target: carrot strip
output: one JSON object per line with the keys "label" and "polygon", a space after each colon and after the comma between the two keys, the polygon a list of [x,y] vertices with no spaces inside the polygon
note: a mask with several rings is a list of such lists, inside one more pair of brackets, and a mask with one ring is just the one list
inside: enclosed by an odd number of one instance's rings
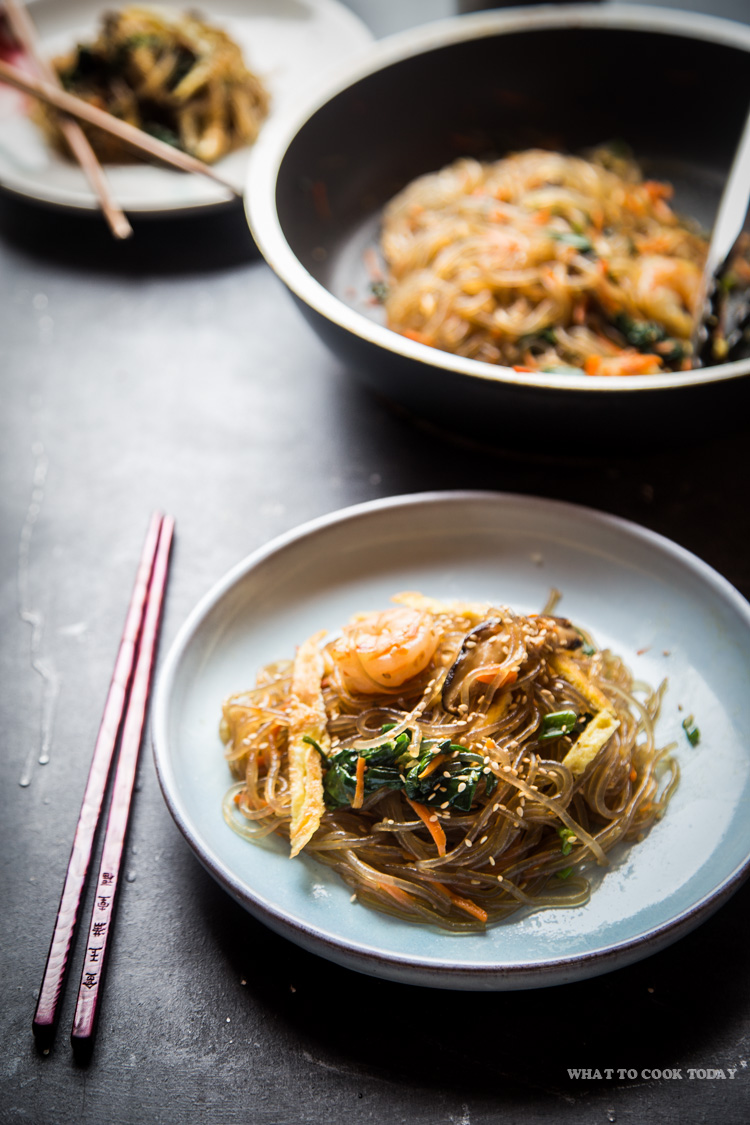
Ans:
{"label": "carrot strip", "polygon": [[400,888],[391,885],[386,883],[377,883],[376,888],[387,893],[403,906],[414,907],[414,901],[412,897]]}
{"label": "carrot strip", "polygon": [[401,334],[408,338],[420,343],[432,346],[432,339],[427,335],[414,330],[404,330]]}
{"label": "carrot strip", "polygon": [[420,780],[428,776],[437,769],[439,765],[443,763],[447,758],[447,754],[438,754],[418,776]]}
{"label": "carrot strip", "polygon": [[651,374],[662,369],[662,360],[656,355],[631,352],[625,352],[615,357],[589,356],[585,361],[584,370],[587,375],[598,375],[609,376]]}
{"label": "carrot strip", "polygon": [[486,911],[471,900],[461,897],[440,882],[437,886],[444,891],[455,905],[469,914],[475,917],[481,922],[486,923],[488,919]]}
{"label": "carrot strip", "polygon": [[355,794],[350,807],[357,809],[362,807],[364,796],[364,781],[366,766],[366,759],[360,755],[357,759],[356,770],[356,781]]}
{"label": "carrot strip", "polygon": [[432,836],[437,847],[438,855],[442,857],[446,854],[446,836],[434,812],[425,806],[411,800],[410,798],[406,797],[408,803],[424,823]]}

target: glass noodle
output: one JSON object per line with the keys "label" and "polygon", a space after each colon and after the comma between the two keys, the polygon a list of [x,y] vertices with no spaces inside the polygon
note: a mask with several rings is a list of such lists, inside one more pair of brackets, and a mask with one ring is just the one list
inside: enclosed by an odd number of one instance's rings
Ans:
{"label": "glass noodle", "polygon": [[471,931],[505,920],[520,909],[580,905],[588,901],[591,873],[605,864],[616,845],[636,843],[662,815],[678,779],[677,763],[657,743],[654,727],[663,691],[635,681],[619,656],[596,648],[588,635],[552,614],[521,616],[505,607],[474,603],[441,603],[414,593],[395,598],[400,608],[354,618],[336,639],[312,638],[320,669],[317,686],[324,711],[322,734],[298,738],[300,657],[262,667],[255,688],[230,697],[224,704],[221,732],[235,783],[226,796],[223,811],[230,826],[251,841],[273,833],[294,840],[292,759],[301,747],[314,758],[322,797],[318,818],[304,848],[317,860],[335,869],[361,902],[398,917],[455,931]]}

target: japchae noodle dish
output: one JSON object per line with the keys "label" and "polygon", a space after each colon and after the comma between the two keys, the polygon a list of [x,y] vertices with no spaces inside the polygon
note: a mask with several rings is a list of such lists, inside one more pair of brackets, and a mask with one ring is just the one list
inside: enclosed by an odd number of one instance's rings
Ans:
{"label": "japchae noodle dish", "polygon": [[549,612],[526,617],[490,604],[439,602],[414,592],[397,595],[394,608],[355,616],[333,640],[320,633],[301,643],[294,658],[262,667],[254,688],[231,697],[224,703],[221,734],[236,783],[225,797],[224,814],[231,827],[251,841],[275,832],[289,840],[292,857],[304,850],[339,873],[360,901],[401,918],[455,931],[480,930],[524,908],[582,905],[589,897],[589,877],[617,844],[637,842],[660,817],[677,782],[677,766],[666,749],[657,749],[653,727],[663,692],[635,682],[620,658],[595,648],[587,634]]}
{"label": "japchae noodle dish", "polygon": [[525,151],[488,164],[463,158],[438,172],[415,179],[385,209],[380,246],[388,268],[385,298],[388,327],[420,342],[466,357],[523,370],[594,375],[636,375],[691,368],[692,319],[708,243],[694,223],[679,218],[668,205],[673,189],[666,183],[643,179],[634,161],[610,148],[599,149],[588,159],[540,150]]}
{"label": "japchae noodle dish", "polygon": [[[269,95],[261,80],[246,67],[240,49],[226,33],[203,22],[197,16],[158,8],[131,7],[104,15],[100,32],[94,43],[78,45],[73,51],[52,61],[65,90],[124,121],[210,164],[233,150],[253,142],[269,109]],[[109,134],[83,124],[97,156],[104,161],[125,161],[133,159],[130,149]],[[65,152],[65,144],[54,113],[41,106],[35,112],[42,127],[56,146]]]}

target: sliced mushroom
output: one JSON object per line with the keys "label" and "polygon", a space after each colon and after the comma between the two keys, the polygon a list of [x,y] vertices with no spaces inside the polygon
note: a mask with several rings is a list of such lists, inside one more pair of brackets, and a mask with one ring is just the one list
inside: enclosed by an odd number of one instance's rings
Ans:
{"label": "sliced mushroom", "polygon": [[558,647],[569,650],[573,650],[582,647],[583,639],[578,631],[567,618],[545,614],[537,619],[539,625],[547,628],[549,632],[553,632],[558,643]]}
{"label": "sliced mushroom", "polygon": [[502,630],[504,623],[501,618],[491,618],[482,622],[465,635],[458,653],[445,678],[442,689],[442,708],[451,714],[457,714],[456,699],[460,689],[460,679],[476,665],[487,662],[486,651],[482,651],[483,643],[495,637]]}

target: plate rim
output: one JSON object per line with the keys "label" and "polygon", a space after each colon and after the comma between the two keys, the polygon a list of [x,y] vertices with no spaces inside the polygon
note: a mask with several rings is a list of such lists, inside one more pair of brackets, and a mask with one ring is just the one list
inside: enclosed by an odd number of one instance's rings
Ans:
{"label": "plate rim", "polygon": [[[8,180],[0,170],[0,190],[9,196],[46,209],[67,211],[82,216],[97,217],[100,212],[99,203],[82,175],[80,193],[66,188],[46,190],[42,184],[38,193],[32,194],[11,176]],[[227,193],[214,199],[191,199],[156,205],[152,203],[126,202],[123,207],[127,214],[143,219],[164,219],[231,209],[241,205],[238,198]],[[315,7],[335,14],[342,19],[342,26],[348,23],[352,32],[352,50],[366,50],[374,41],[374,35],[364,20],[341,0],[307,0]],[[245,20],[252,17],[252,9],[225,17],[234,20]],[[35,8],[46,0],[24,0],[32,16]],[[101,13],[108,7],[104,0],[89,0],[92,6],[98,6]],[[246,146],[248,163],[257,146],[257,140],[254,144]],[[319,81],[312,74],[308,84],[313,91],[317,88]],[[209,7],[221,8],[221,0],[209,0]],[[247,166],[241,178],[246,179],[250,170]],[[215,18],[222,19],[224,15],[217,9]],[[358,47],[354,43],[355,34],[360,36]],[[337,68],[333,63],[329,69],[334,73]],[[214,166],[220,170],[221,160]],[[274,123],[270,116],[266,124]],[[166,166],[156,163],[160,169]],[[58,7],[65,3],[61,0]]]}
{"label": "plate rim", "polygon": [[521,493],[471,489],[467,490],[439,490],[395,495],[346,506],[312,518],[272,538],[235,564],[201,597],[176,633],[158,676],[151,721],[152,752],[162,796],[175,823],[204,869],[242,906],[271,929],[310,950],[355,970],[417,985],[458,989],[526,989],[570,982],[618,969],[664,948],[711,916],[750,876],[750,854],[709,891],[678,914],[630,938],[572,956],[546,958],[542,961],[472,964],[374,949],[359,941],[344,939],[296,918],[254,893],[199,836],[173,790],[174,776],[171,766],[168,714],[171,693],[181,661],[204,618],[248,574],[279,551],[331,527],[393,509],[454,503],[522,504],[570,514],[629,536],[688,569],[727,603],[750,631],[750,603],[725,577],[698,556],[662,534],[618,516],[585,505]]}
{"label": "plate rim", "polygon": [[671,34],[745,49],[750,55],[750,26],[729,19],[693,12],[616,3],[599,6],[578,3],[514,8],[459,15],[421,25],[376,41],[362,58],[329,75],[324,85],[315,90],[302,108],[288,109],[260,137],[246,179],[245,212],[252,235],[265,260],[288,288],[303,303],[334,326],[398,359],[406,359],[483,382],[525,388],[542,388],[577,394],[600,392],[615,394],[695,387],[746,377],[750,372],[750,358],[684,372],[628,376],[566,375],[563,380],[538,372],[518,372],[509,367],[463,357],[411,340],[375,322],[337,297],[302,265],[286,239],[275,204],[278,175],[286,152],[301,129],[324,105],[355,83],[400,61],[458,43],[505,33],[548,28],[622,28]]}

